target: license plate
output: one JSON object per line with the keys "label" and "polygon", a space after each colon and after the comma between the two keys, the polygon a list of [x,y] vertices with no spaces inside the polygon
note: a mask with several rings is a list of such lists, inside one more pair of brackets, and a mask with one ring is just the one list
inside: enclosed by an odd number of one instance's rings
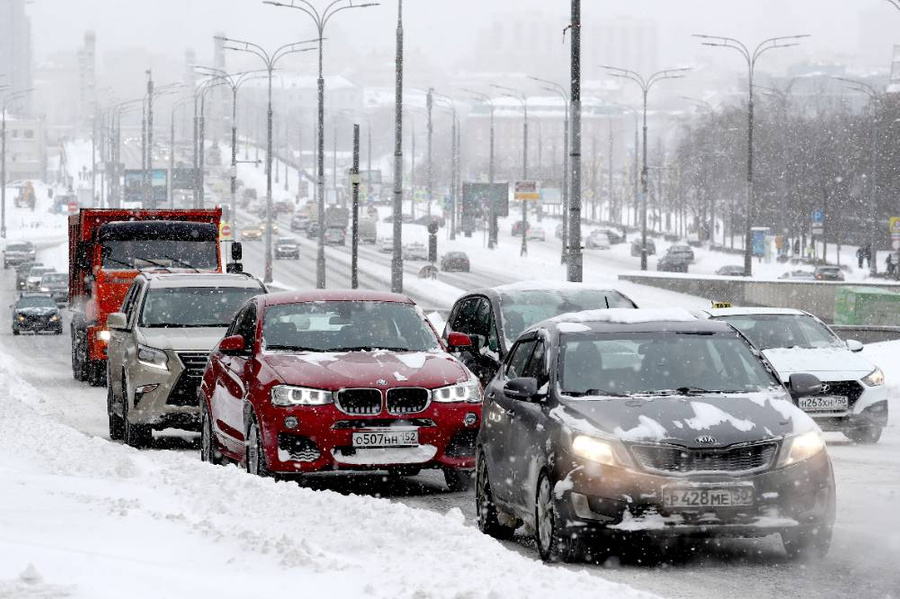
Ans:
{"label": "license plate", "polygon": [[354,432],[352,436],[353,447],[362,448],[412,447],[419,445],[418,430],[402,430],[396,431],[392,430],[378,431],[370,431]]}
{"label": "license plate", "polygon": [[733,487],[666,488],[663,492],[664,506],[668,508],[723,507],[753,506],[754,498],[753,488],[748,486]]}
{"label": "license plate", "polygon": [[798,405],[802,410],[811,412],[818,411],[843,411],[847,410],[849,406],[849,402],[847,396],[814,396],[810,397],[803,397],[798,400]]}

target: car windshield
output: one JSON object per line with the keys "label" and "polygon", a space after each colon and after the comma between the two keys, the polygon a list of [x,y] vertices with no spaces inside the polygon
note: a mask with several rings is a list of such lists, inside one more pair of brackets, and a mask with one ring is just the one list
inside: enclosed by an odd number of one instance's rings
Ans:
{"label": "car windshield", "polygon": [[103,243],[103,268],[108,270],[139,269],[158,267],[183,269],[182,268],[211,271],[218,269],[218,249],[215,241],[134,240],[120,241],[108,240]]}
{"label": "car windshield", "polygon": [[8,252],[26,252],[30,250],[30,245],[23,243],[12,243],[7,245],[6,250]]}
{"label": "car windshield", "polygon": [[563,334],[560,343],[558,386],[564,395],[575,396],[663,394],[742,393],[760,391],[779,384],[746,342],[734,333],[684,333],[659,331],[647,333],[583,334]]}
{"label": "car windshield", "polygon": [[579,290],[547,289],[543,290],[508,291],[501,292],[501,311],[503,322],[504,335],[509,346],[527,327],[542,321],[562,314],[590,310],[612,308],[635,308],[635,304],[614,290]]}
{"label": "car windshield", "polygon": [[276,351],[297,351],[330,352],[362,351],[383,349],[397,351],[428,351],[440,348],[438,339],[415,305],[392,302],[362,301],[327,301],[323,302],[306,302],[273,306],[267,309],[264,318],[263,339],[266,349]]}
{"label": "car windshield", "polygon": [[39,267],[33,267],[29,272],[29,277],[41,277],[47,273],[51,272],[52,270],[51,268]]}
{"label": "car windshield", "polygon": [[42,283],[47,284],[55,285],[62,284],[66,284],[68,277],[65,273],[50,273],[43,276]]}
{"label": "car windshield", "polygon": [[762,350],[774,348],[788,348],[797,347],[806,349],[836,347],[844,347],[843,342],[818,321],[810,316],[802,314],[796,315],[784,314],[786,315],[746,315],[721,317],[743,334],[757,347]]}
{"label": "car windshield", "polygon": [[165,288],[151,289],[148,293],[142,309],[139,321],[139,326],[151,328],[228,327],[239,307],[249,298],[265,292],[259,288],[209,287],[197,288]]}
{"label": "car windshield", "polygon": [[16,309],[31,308],[57,308],[56,302],[52,298],[45,296],[26,296],[19,299],[15,304]]}

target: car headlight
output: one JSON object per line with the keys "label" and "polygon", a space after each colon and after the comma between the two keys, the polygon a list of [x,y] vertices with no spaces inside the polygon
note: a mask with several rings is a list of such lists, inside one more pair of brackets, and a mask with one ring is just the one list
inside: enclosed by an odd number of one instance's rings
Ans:
{"label": "car headlight", "polygon": [[55,322],[55,321],[59,320],[59,316],[57,315],[52,315],[50,319],[51,322]]}
{"label": "car headlight", "polygon": [[436,389],[432,391],[432,400],[439,403],[481,403],[483,399],[481,386],[478,380],[474,379],[461,383]]}
{"label": "car headlight", "polygon": [[608,441],[585,435],[576,435],[572,441],[572,453],[577,456],[585,459],[605,465],[614,466],[619,465],[615,449],[612,444]]}
{"label": "car headlight", "polygon": [[168,357],[166,353],[160,350],[143,345],[138,345],[138,361],[147,366],[164,370],[168,370]]}
{"label": "car headlight", "polygon": [[97,332],[96,335],[97,339],[103,342],[107,342],[111,339],[111,334],[109,330],[104,329]]}
{"label": "car headlight", "polygon": [[45,287],[41,287],[40,290],[40,291],[45,293],[50,291],[49,288]]}
{"label": "car headlight", "polygon": [[781,467],[792,465],[813,457],[825,449],[826,445],[825,441],[820,431],[815,430],[790,438],[786,439],[782,447],[781,455],[778,466]]}
{"label": "car headlight", "polygon": [[863,383],[869,386],[873,387],[880,386],[884,385],[884,375],[883,371],[879,368],[875,366],[875,369],[865,377],[862,380]]}
{"label": "car headlight", "polygon": [[271,393],[271,403],[276,406],[284,407],[297,406],[317,406],[329,404],[333,402],[333,392],[319,389],[280,385],[272,388]]}
{"label": "car headlight", "polygon": [[25,321],[26,319],[26,317],[22,315],[19,315],[18,318],[19,321]]}

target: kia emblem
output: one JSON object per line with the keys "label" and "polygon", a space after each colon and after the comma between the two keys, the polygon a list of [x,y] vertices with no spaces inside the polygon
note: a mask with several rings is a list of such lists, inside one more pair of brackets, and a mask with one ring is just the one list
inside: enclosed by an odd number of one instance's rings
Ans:
{"label": "kia emblem", "polygon": [[695,440],[697,443],[706,445],[715,444],[717,443],[717,439],[709,435],[704,435],[702,436],[698,436]]}

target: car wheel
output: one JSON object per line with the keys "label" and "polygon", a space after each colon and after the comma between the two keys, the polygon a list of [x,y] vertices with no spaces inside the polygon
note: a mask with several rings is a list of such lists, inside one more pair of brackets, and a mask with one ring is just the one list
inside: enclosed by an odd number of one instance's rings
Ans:
{"label": "car wheel", "polygon": [[268,478],[273,477],[273,473],[268,468],[262,443],[261,435],[258,423],[254,415],[248,428],[245,458],[247,473],[257,476]]}
{"label": "car wheel", "polygon": [[122,440],[124,435],[124,422],[122,417],[115,413],[115,409],[116,399],[113,391],[113,387],[110,383],[107,388],[107,401],[108,423],[108,430],[110,439],[115,441]]}
{"label": "car wheel", "polygon": [[871,424],[867,425],[845,430],[844,433],[853,443],[860,444],[875,444],[879,441],[883,431],[883,428],[876,425]]}
{"label": "car wheel", "polygon": [[478,453],[476,467],[476,482],[475,493],[477,526],[481,532],[497,539],[508,539],[512,537],[516,528],[500,524],[498,511],[494,503],[486,464],[483,452]]}
{"label": "car wheel", "polygon": [[205,401],[202,398],[200,402],[201,415],[201,461],[209,463],[213,465],[220,465],[223,463],[222,456],[217,448],[209,414],[209,409]]}
{"label": "car wheel", "polygon": [[88,362],[88,381],[90,386],[95,387],[103,387],[106,383],[106,371],[105,362],[98,360]]}
{"label": "car wheel", "polygon": [[474,482],[473,472],[470,470],[462,470],[450,468],[445,468],[443,472],[446,483],[451,492],[464,492],[470,490]]}
{"label": "car wheel", "polygon": [[150,445],[152,441],[152,430],[149,426],[143,425],[139,425],[131,423],[129,415],[129,406],[130,402],[127,396],[127,387],[123,385],[123,439],[126,444],[134,448],[139,449],[144,448]]}
{"label": "car wheel", "polygon": [[784,548],[789,558],[793,560],[816,559],[824,558],[829,551],[832,537],[832,527],[829,523],[810,528],[806,527],[794,530],[786,531],[780,534]]}
{"label": "car wheel", "polygon": [[546,472],[542,472],[538,481],[535,499],[535,540],[542,561],[559,561],[570,562],[577,561],[581,555],[581,542],[577,535],[566,532],[562,520],[559,516],[552,486]]}
{"label": "car wheel", "polygon": [[18,329],[14,328],[12,329],[12,333],[15,337],[16,336],[20,335],[20,331]]}

